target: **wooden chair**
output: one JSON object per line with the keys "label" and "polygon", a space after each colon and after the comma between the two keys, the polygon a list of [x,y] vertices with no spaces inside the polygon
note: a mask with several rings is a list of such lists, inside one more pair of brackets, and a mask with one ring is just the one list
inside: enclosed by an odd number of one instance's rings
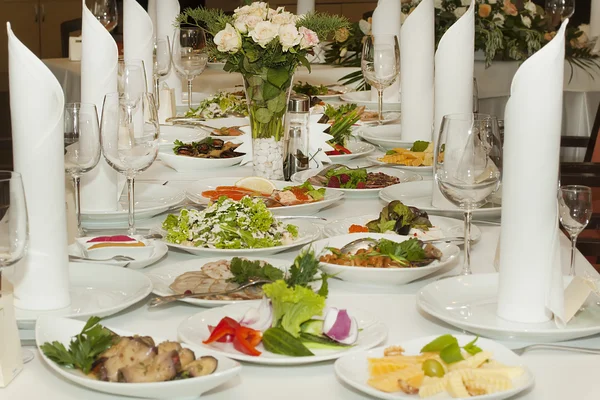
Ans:
{"label": "wooden chair", "polygon": [[71,33],[79,31],[82,29],[82,21],[81,17],[76,19],[70,20],[62,22],[60,26],[61,34],[61,53],[63,58],[69,57],[69,38]]}

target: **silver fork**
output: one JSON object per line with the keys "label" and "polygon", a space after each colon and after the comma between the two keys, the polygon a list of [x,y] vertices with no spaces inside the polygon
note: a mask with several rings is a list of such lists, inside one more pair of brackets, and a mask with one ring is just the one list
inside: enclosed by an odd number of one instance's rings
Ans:
{"label": "silver fork", "polygon": [[584,353],[593,354],[600,354],[600,349],[587,348],[581,347],[569,346],[553,344],[535,344],[511,350],[518,355],[521,355],[528,351],[533,350],[537,350],[541,349],[563,351],[567,351]]}
{"label": "silver fork", "polygon": [[110,258],[104,259],[95,259],[77,256],[73,255],[69,255],[69,260],[74,261],[98,262],[115,261],[119,262],[134,261],[135,259],[131,257],[127,256],[120,255],[116,255]]}

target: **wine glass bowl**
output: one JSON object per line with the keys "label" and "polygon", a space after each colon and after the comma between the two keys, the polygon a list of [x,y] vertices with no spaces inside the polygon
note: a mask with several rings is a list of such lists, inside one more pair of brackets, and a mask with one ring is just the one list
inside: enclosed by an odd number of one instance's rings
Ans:
{"label": "wine glass bowl", "polygon": [[105,28],[110,32],[118,25],[118,17],[117,0],[86,0],[86,4],[88,8],[92,13]]}
{"label": "wine glass bowl", "polygon": [[1,289],[1,274],[2,268],[13,265],[24,257],[27,249],[28,235],[28,219],[25,195],[22,179],[20,174],[16,172],[4,171],[0,171],[0,291]]}
{"label": "wine glass bowl", "polygon": [[559,188],[558,197],[559,221],[565,230],[569,234],[571,241],[571,254],[570,275],[575,276],[575,264],[576,244],[578,235],[583,231],[588,224],[592,214],[592,192],[590,187],[578,185],[567,185]]}
{"label": "wine glass bowl", "polygon": [[154,94],[157,104],[157,108],[160,108],[160,103],[159,99],[160,95],[160,79],[170,74],[172,62],[170,41],[168,35],[163,38],[157,38],[155,44],[153,58],[154,64],[153,69],[154,77]]}
{"label": "wine glass bowl", "polygon": [[136,107],[143,93],[147,92],[147,83],[144,62],[136,59],[126,60],[120,59],[118,63],[118,69],[117,82],[118,92],[124,95],[125,104],[129,107],[134,108]]}
{"label": "wine glass bowl", "polygon": [[203,29],[196,27],[181,27],[176,30],[173,42],[172,57],[173,65],[178,74],[187,80],[188,84],[188,108],[191,108],[192,100],[192,83],[193,79],[204,71],[208,62],[208,56],[206,44],[206,37]]}
{"label": "wine glass bowl", "polygon": [[575,8],[575,0],[545,0],[545,7],[546,17],[550,26],[555,27],[559,26],[563,20],[569,18],[574,14]]}

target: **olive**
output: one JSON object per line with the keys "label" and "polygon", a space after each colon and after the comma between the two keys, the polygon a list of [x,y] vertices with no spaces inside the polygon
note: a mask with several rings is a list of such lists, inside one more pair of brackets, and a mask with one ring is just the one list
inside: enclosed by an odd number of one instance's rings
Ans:
{"label": "olive", "polygon": [[422,365],[422,368],[425,375],[432,377],[442,377],[446,374],[445,373],[444,369],[441,363],[434,359],[429,359],[425,361],[424,361]]}

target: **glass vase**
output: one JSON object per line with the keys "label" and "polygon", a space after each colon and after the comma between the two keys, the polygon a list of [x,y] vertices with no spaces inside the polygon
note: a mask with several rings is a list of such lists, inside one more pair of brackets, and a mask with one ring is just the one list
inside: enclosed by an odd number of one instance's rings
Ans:
{"label": "glass vase", "polygon": [[275,180],[284,180],[283,163],[285,152],[284,136],[285,120],[295,67],[268,68],[264,67],[255,73],[249,73],[243,74],[252,135],[253,163],[254,175]]}

